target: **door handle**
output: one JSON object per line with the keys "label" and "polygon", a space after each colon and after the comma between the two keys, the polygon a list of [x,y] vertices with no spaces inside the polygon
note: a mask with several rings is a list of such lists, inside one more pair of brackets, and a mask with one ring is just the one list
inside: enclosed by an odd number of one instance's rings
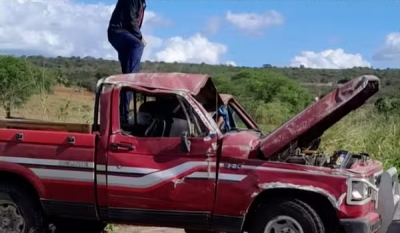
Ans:
{"label": "door handle", "polygon": [[111,143],[111,147],[114,149],[121,150],[119,149],[134,150],[135,148],[132,144],[128,143]]}

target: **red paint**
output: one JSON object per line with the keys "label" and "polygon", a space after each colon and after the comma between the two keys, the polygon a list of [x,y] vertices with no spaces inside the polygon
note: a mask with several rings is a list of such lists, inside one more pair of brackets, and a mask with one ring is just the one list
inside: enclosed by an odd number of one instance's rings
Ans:
{"label": "red paint", "polygon": [[[370,94],[361,94],[367,92],[372,93],[376,91],[370,86],[377,80],[357,79],[332,92],[266,137],[261,140],[256,132],[245,131],[223,135],[198,101],[194,98],[202,93],[202,89],[210,81],[210,77],[203,75],[171,73],[167,74],[130,74],[113,76],[104,81],[109,84],[102,92],[100,98],[100,131],[87,134],[61,132],[5,129],[0,129],[0,156],[40,159],[91,162],[100,167],[110,166],[126,168],[133,167],[150,169],[165,170],[187,162],[204,162],[209,157],[208,163],[194,167],[155,185],[141,188],[106,185],[100,182],[100,175],[121,176],[107,171],[98,171],[94,168],[84,170],[91,172],[98,182],[89,181],[41,179],[28,168],[40,168],[40,165],[24,165],[7,162],[0,162],[0,171],[12,172],[26,178],[38,192],[41,198],[63,201],[89,203],[110,207],[163,210],[193,211],[228,216],[244,216],[253,200],[269,184],[274,182],[321,189],[337,201],[346,191],[346,175],[334,169],[265,161],[257,158],[258,149],[266,156],[279,151],[297,138],[311,132],[317,132],[316,125],[321,132],[326,129],[342,117],[356,105],[360,105]],[[180,149],[180,138],[139,138],[123,135],[119,129],[119,96],[122,86],[150,93],[190,93],[182,95],[191,106],[201,114],[207,129],[216,133],[216,137],[206,140],[202,137],[191,138],[191,153],[183,153]],[[362,206],[349,206],[343,201],[336,215],[341,218],[356,218],[366,215],[374,219],[372,202]],[[193,172],[246,175],[241,181],[229,182],[217,178],[201,179],[182,179]],[[257,125],[231,95],[221,95],[219,99],[226,103],[232,102],[236,108],[236,112],[243,117],[252,129],[258,129]],[[368,164],[356,164],[352,169],[360,171],[353,176],[367,176],[383,168],[378,161]],[[110,144],[122,142],[132,144],[136,149],[131,151],[112,150]],[[224,167],[224,163],[241,164],[240,168],[235,170]],[[221,154],[211,146],[217,143],[217,138],[221,139]],[[77,142],[73,145],[68,145],[66,141],[68,136],[74,136]],[[16,133],[24,133],[24,141],[18,142],[14,137]],[[56,167],[59,170],[83,170],[76,167]],[[134,174],[124,174],[130,177],[138,177]],[[216,163],[220,155],[220,164]],[[356,89],[360,84],[363,89]]]}

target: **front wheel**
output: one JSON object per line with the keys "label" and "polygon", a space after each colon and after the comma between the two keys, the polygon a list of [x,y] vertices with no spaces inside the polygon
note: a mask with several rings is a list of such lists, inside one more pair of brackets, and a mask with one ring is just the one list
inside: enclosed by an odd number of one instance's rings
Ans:
{"label": "front wheel", "polygon": [[249,233],[325,233],[325,229],[321,219],[317,213],[307,204],[299,200],[293,199],[295,200],[283,200],[278,202],[272,203],[264,208],[259,210],[255,215],[249,230]]}

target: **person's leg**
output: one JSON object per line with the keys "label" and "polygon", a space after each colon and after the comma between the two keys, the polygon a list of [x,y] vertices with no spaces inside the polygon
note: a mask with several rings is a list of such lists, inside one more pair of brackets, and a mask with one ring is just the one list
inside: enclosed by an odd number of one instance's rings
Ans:
{"label": "person's leg", "polygon": [[[125,38],[121,33],[117,33],[109,32],[108,35],[108,39],[110,43],[118,53],[118,58],[121,68],[121,72],[124,74],[129,73],[129,69],[125,66],[126,62],[127,64],[128,54],[124,48],[126,43]],[[128,98],[131,96],[127,93],[121,93],[120,98],[121,104],[119,110],[120,108],[120,119],[122,123],[126,122],[128,121],[129,109],[129,102],[131,98]]]}
{"label": "person's leg", "polygon": [[[124,46],[124,55],[125,57],[123,66],[126,73],[138,73],[140,70],[140,63],[144,47],[142,42],[138,39],[132,35],[128,33],[127,32],[124,36],[125,41]],[[129,112],[129,105],[133,98],[133,97],[132,93],[127,93],[126,98],[126,108]]]}
{"label": "person's leg", "polygon": [[138,73],[140,70],[140,63],[144,48],[142,41],[135,37],[129,33],[125,33],[124,36],[125,41],[124,46],[124,52],[126,53],[126,57],[125,64],[124,63],[125,68],[128,72],[126,73]]}
{"label": "person's leg", "polygon": [[128,69],[127,71],[125,64],[126,64],[127,55],[124,49],[125,48],[124,44],[124,37],[121,33],[109,32],[108,33],[108,40],[109,42],[117,52],[118,54],[118,59],[120,63],[122,74],[127,73]]}
{"label": "person's leg", "polygon": [[[121,68],[121,72],[124,73],[122,74],[127,73],[126,67],[123,65],[127,63],[126,62],[127,56],[123,49],[123,38],[120,33],[110,32],[108,32],[108,40],[109,42],[117,52],[118,54],[118,58]],[[129,105],[126,104],[126,96],[121,93],[120,98],[121,103],[119,108],[120,118],[121,123],[127,122],[128,118],[129,109]]]}
{"label": "person's leg", "polygon": [[[143,52],[144,47],[142,42],[137,38],[132,35],[128,32],[123,33],[119,33],[117,34],[109,33],[109,41],[116,50],[117,50],[122,72],[123,74],[132,73],[136,73],[140,71],[140,62]],[[133,97],[131,92],[127,92],[124,97],[121,115],[128,117],[129,111],[129,106],[131,101]]]}

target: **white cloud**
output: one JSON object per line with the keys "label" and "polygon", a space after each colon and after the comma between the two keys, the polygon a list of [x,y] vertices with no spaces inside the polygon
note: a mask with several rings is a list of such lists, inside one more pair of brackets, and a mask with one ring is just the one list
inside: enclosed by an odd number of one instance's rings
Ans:
{"label": "white cloud", "polygon": [[226,60],[225,65],[230,66],[237,66],[237,64],[233,61],[227,61]]}
{"label": "white cloud", "polygon": [[344,50],[339,48],[335,50],[331,49],[325,50],[320,52],[306,51],[301,52],[300,55],[295,56],[291,61],[290,66],[297,67],[303,66],[309,68],[317,68],[338,69],[358,67],[371,67],[371,65],[368,61],[364,60],[360,54],[355,54],[345,53]]}
{"label": "white cloud", "polygon": [[[54,1],[44,0],[13,0],[11,1],[0,1],[0,53],[21,55],[26,54],[42,55],[49,56],[85,56],[100,57],[108,59],[117,59],[117,54],[107,40],[107,32],[108,22],[115,5],[110,5],[99,3],[90,3],[85,4],[70,0],[58,0]],[[178,46],[172,43],[175,37],[170,39],[165,42],[163,38],[156,37],[153,33],[157,27],[164,26],[171,26],[172,22],[149,10],[147,10],[145,15],[143,27],[143,34],[148,43],[143,55],[143,60],[155,60],[159,51],[167,51],[171,49],[165,46],[171,45]],[[183,62],[187,58],[196,61],[219,61],[221,49],[218,50],[199,53],[186,55],[181,56]],[[183,39],[176,43],[182,43],[186,46],[194,42],[190,40]],[[221,45],[213,43],[204,38],[214,48],[220,48]],[[171,56],[165,56],[167,59]]]}
{"label": "white cloud", "polygon": [[378,60],[400,60],[400,32],[392,32],[387,35],[386,38],[384,45],[373,55],[373,59]]}
{"label": "white cloud", "polygon": [[171,38],[165,42],[165,47],[163,50],[156,53],[156,59],[168,62],[182,62],[186,61],[196,63],[203,62],[211,64],[215,64],[219,63],[220,56],[227,52],[227,48],[225,45],[211,42],[205,37],[200,34],[196,34],[188,38],[176,37]]}
{"label": "white cloud", "polygon": [[236,27],[240,30],[257,36],[262,35],[265,30],[270,27],[280,25],[284,23],[284,17],[277,11],[272,10],[261,14],[251,13],[233,13],[230,11],[227,12],[225,17],[226,21]]}

